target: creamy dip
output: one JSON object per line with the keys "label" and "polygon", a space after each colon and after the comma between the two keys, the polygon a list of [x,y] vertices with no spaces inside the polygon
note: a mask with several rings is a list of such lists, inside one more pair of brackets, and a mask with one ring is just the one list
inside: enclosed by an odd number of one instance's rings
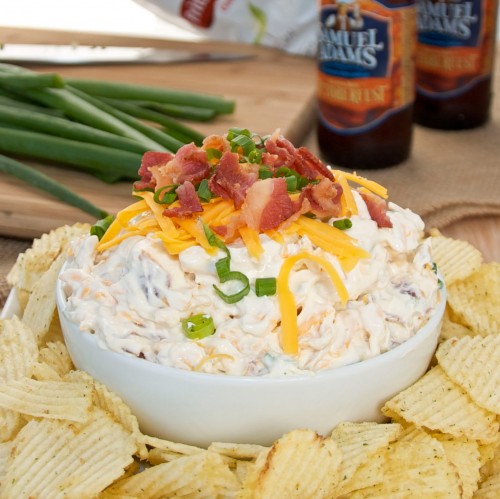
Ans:
{"label": "creamy dip", "polygon": [[[359,213],[351,217],[352,227],[344,232],[372,256],[361,259],[351,271],[345,272],[335,256],[314,245],[307,236],[286,235],[282,244],[261,233],[259,237],[264,250],[260,259],[252,258],[241,240],[227,245],[231,255],[231,269],[245,274],[252,285],[259,277],[277,277],[285,258],[303,251],[322,257],[333,265],[348,291],[349,299],[344,307],[327,273],[316,262],[305,260],[295,266],[290,276],[289,287],[297,302],[298,355],[286,355],[280,345],[280,309],[277,295],[258,297],[253,291],[235,304],[225,303],[214,291],[213,284],[229,293],[240,284],[235,280],[221,285],[214,263],[226,255],[220,250],[213,256],[195,244],[174,256],[169,255],[161,241],[152,234],[133,236],[102,252],[97,252],[98,237],[89,236],[77,241],[61,276],[67,298],[66,312],[69,319],[79,325],[82,332],[94,334],[100,347],[138,357],[166,366],[209,373],[250,376],[304,374],[337,367],[369,359],[393,348],[411,338],[428,320],[439,300],[438,279],[433,269],[429,243],[422,239],[424,224],[419,216],[392,203],[388,204],[387,215],[392,223],[392,228],[379,228],[370,216],[366,205],[359,193],[352,191]],[[215,333],[198,341],[187,338],[180,323],[194,314],[205,314],[213,318]]]}

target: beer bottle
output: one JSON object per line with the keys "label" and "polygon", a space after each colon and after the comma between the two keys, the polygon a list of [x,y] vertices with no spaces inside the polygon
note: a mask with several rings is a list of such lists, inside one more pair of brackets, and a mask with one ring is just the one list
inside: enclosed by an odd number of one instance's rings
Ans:
{"label": "beer bottle", "polygon": [[413,108],[415,93],[414,79],[415,75],[414,61],[416,46],[416,10],[414,0],[320,0],[320,28],[318,48],[318,68],[317,91],[318,117],[317,129],[320,152],[331,164],[352,169],[381,168],[400,163],[409,156],[412,138]]}
{"label": "beer bottle", "polygon": [[495,41],[498,0],[417,0],[418,45],[416,67],[416,87],[415,122],[428,127],[444,129],[463,129],[477,127],[488,121],[491,101],[492,72]]}

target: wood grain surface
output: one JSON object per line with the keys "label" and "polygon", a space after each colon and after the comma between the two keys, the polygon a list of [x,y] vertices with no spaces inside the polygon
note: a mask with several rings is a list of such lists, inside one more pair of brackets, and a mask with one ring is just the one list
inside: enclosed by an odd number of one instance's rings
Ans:
{"label": "wood grain surface", "polygon": [[[223,133],[231,126],[244,126],[258,133],[267,134],[278,128],[294,142],[299,142],[311,129],[314,116],[314,106],[313,102],[315,78],[314,61],[305,58],[289,56],[272,51],[264,55],[257,55],[253,58],[239,61],[158,65],[127,65],[71,67],[43,67],[43,71],[56,71],[65,76],[69,76],[127,82],[197,91],[223,96],[237,102],[234,114],[221,116],[211,123],[190,124],[204,134]],[[20,237],[35,237],[62,224],[93,220],[82,212],[67,206],[35,190],[12,178],[0,176],[0,235]],[[121,183],[109,186],[86,174],[65,168],[42,165],[32,161],[28,162],[77,192],[108,212],[113,213],[130,203],[131,182]]]}

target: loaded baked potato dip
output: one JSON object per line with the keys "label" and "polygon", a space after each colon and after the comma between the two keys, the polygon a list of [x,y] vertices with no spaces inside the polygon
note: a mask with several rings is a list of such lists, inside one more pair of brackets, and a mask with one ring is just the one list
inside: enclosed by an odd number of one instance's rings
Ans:
{"label": "loaded baked potato dip", "polygon": [[357,362],[386,352],[412,337],[426,322],[439,302],[439,281],[432,261],[429,244],[423,237],[424,224],[419,216],[388,201],[385,187],[354,174],[329,168],[304,147],[296,148],[278,132],[263,138],[244,129],[232,129],[224,136],[208,136],[201,147],[189,143],[175,153],[146,152],[132,193],[139,200],[117,214],[116,218],[98,224],[89,235],[76,242],[61,275],[67,300],[67,315],[85,333],[95,334],[100,347],[176,368],[212,373],[249,376],[306,374]]}

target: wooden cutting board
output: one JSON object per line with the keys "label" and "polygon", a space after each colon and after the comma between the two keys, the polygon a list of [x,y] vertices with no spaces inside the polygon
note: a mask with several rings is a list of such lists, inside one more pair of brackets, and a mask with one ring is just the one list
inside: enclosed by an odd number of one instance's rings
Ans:
{"label": "wooden cutting board", "polygon": [[[250,59],[227,62],[213,62],[161,65],[135,65],[68,67],[44,67],[37,70],[58,72],[62,75],[86,78],[94,78],[176,88],[220,95],[236,101],[236,110],[234,114],[219,117],[215,122],[191,125],[204,134],[222,133],[232,126],[241,126],[262,134],[270,133],[278,128],[298,146],[311,129],[314,121],[314,102],[315,68],[313,60],[300,57],[294,57],[272,51],[255,55]],[[18,237],[35,237],[55,227],[80,221],[94,221],[91,217],[80,211],[61,203],[10,177],[0,174],[0,234]],[[121,183],[109,186],[88,175],[62,167],[42,165],[22,159],[64,184],[110,213],[114,213],[131,202],[131,183]]]}

